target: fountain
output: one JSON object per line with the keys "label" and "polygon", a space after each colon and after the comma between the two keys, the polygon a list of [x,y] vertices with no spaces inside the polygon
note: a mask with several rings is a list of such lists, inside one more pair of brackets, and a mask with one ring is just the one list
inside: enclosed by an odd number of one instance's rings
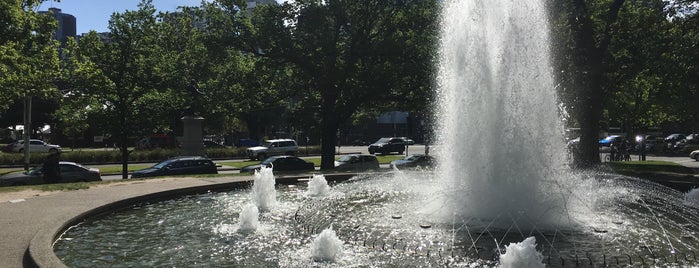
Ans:
{"label": "fountain", "polygon": [[330,186],[329,186],[327,181],[323,175],[313,175],[308,183],[308,189],[309,195],[319,197],[317,196],[322,196],[327,194],[330,190]]}
{"label": "fountain", "polygon": [[536,250],[536,243],[534,237],[530,237],[519,243],[513,243],[505,248],[506,253],[500,255],[500,268],[508,268],[527,267],[532,268],[539,267],[543,268],[546,266],[542,263],[543,259],[543,255]]}
{"label": "fountain", "polygon": [[[172,201],[139,205],[103,218],[89,219],[65,232],[56,243],[56,254],[71,267],[87,267],[102,265],[143,266],[247,266],[302,267],[321,265],[332,267],[413,267],[436,266],[504,267],[649,266],[695,266],[699,264],[699,208],[695,207],[696,194],[685,194],[651,182],[611,174],[574,172],[568,169],[550,64],[544,4],[533,1],[446,1],[444,5],[439,72],[437,144],[434,149],[440,162],[436,171],[393,171],[380,174],[360,175],[329,188],[324,178],[314,177],[307,183],[275,187],[271,168],[256,173],[252,189],[184,197]],[[259,225],[254,234],[241,234],[227,229],[237,214],[240,218],[251,198],[260,210]],[[319,252],[335,248],[328,245],[342,245],[340,257]],[[334,261],[318,264],[313,259]]]}
{"label": "fountain", "polygon": [[239,216],[239,232],[253,232],[258,228],[259,224],[258,218],[259,216],[259,211],[257,207],[253,204],[248,204],[243,207],[242,211]]}
{"label": "fountain", "polygon": [[342,242],[337,236],[335,232],[331,229],[324,229],[312,243],[312,256],[313,260],[320,262],[332,262],[336,260],[342,252]]}
{"label": "fountain", "polygon": [[275,181],[272,169],[271,167],[261,167],[260,170],[256,170],[254,174],[254,183],[252,187],[252,193],[253,199],[255,203],[260,210],[267,211],[271,209],[276,203],[276,198]]}

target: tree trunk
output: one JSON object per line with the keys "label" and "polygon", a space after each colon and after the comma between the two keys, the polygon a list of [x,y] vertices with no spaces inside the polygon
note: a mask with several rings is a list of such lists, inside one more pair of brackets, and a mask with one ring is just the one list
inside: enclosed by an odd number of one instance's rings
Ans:
{"label": "tree trunk", "polygon": [[321,113],[321,133],[321,169],[326,170],[334,169],[335,147],[337,143],[337,132],[339,128],[339,117],[336,113],[336,104],[338,93],[338,89],[331,85],[330,86],[326,86],[321,97],[322,98]]}
{"label": "tree trunk", "polygon": [[[125,127],[120,130],[120,147],[122,166],[122,179],[128,179],[128,162],[129,158],[128,143],[128,132]],[[120,117],[121,124],[122,126],[126,126],[127,122],[125,116]]]}
{"label": "tree trunk", "polygon": [[581,109],[578,113],[578,119],[581,130],[581,137],[578,151],[575,160],[578,167],[587,168],[600,163],[599,150],[599,136],[600,128],[599,124],[602,117],[603,101],[606,92],[604,88],[604,76],[606,69],[605,57],[611,38],[613,25],[616,21],[620,10],[626,0],[615,0],[611,3],[606,19],[606,28],[598,45],[595,40],[596,35],[588,5],[582,0],[573,1],[574,9],[574,14],[571,18],[571,25],[578,25],[578,28],[574,28],[574,37],[577,44],[574,57],[576,65],[582,71],[582,75],[577,78],[577,82],[581,104]]}

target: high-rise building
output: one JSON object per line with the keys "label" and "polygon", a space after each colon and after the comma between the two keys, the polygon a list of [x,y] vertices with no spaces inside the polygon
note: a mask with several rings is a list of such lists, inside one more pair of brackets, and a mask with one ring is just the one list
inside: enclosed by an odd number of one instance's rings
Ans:
{"label": "high-rise building", "polygon": [[57,21],[58,25],[54,38],[64,44],[68,37],[76,37],[76,18],[72,15],[61,12],[61,9],[52,7],[47,11],[40,11],[39,14],[49,14],[53,16]]}
{"label": "high-rise building", "polygon": [[266,4],[277,4],[276,0],[257,0],[255,1],[247,1],[247,9],[248,11],[254,9],[256,6]]}

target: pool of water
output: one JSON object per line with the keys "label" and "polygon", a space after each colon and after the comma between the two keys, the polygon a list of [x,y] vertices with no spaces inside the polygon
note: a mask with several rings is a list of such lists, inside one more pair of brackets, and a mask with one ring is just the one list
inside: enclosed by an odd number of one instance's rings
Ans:
{"label": "pool of water", "polygon": [[[520,242],[529,237],[536,237],[537,247],[549,267],[585,265],[661,263],[696,264],[698,218],[697,209],[681,205],[682,193],[635,179],[600,176],[587,179],[597,190],[585,190],[589,195],[571,192],[571,198],[589,202],[588,211],[570,212],[571,225],[563,229],[525,228],[520,226],[536,226],[536,222],[523,223],[517,215],[504,215],[498,221],[507,223],[494,227],[495,220],[457,217],[445,221],[441,216],[447,208],[439,204],[442,197],[449,194],[429,172],[402,173],[398,172],[357,178],[333,186],[325,196],[309,195],[305,184],[277,186],[276,206],[259,214],[259,227],[253,232],[238,232],[239,216],[243,207],[253,199],[249,189],[195,195],[154,203],[144,203],[100,217],[88,219],[66,231],[55,243],[55,253],[69,267],[119,266],[130,267],[188,267],[193,266],[216,267],[246,266],[261,267],[322,267],[448,266],[495,265],[508,244]],[[335,231],[344,244],[343,253],[334,262],[315,262],[311,257],[311,245],[315,237],[328,227]],[[595,213],[580,221],[581,214]]]}

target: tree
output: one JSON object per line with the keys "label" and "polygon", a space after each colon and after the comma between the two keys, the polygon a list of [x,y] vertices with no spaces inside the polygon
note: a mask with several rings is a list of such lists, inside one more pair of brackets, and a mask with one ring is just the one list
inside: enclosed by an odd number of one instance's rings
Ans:
{"label": "tree", "polygon": [[98,66],[103,77],[96,80],[104,79],[102,84],[93,84],[74,89],[92,98],[102,105],[97,112],[105,124],[105,128],[117,139],[122,158],[122,178],[128,178],[129,137],[140,131],[149,119],[138,116],[143,107],[137,105],[148,93],[155,89],[159,80],[155,75],[156,71],[153,66],[158,66],[157,61],[159,54],[155,40],[157,36],[156,25],[155,9],[150,0],[143,0],[136,11],[126,11],[122,13],[114,13],[109,21],[110,41],[105,43],[97,42],[95,33],[91,33],[88,42],[89,46],[83,46],[82,50],[88,60]]}
{"label": "tree", "polygon": [[570,103],[574,103],[570,108],[581,129],[580,145],[575,158],[580,166],[585,167],[594,165],[600,162],[598,146],[599,124],[601,120],[604,100],[608,92],[603,76],[608,72],[609,55],[608,48],[614,33],[614,26],[625,0],[595,1],[573,0],[575,1],[554,1],[552,14],[558,14],[558,33],[566,35],[561,40],[565,49],[562,54],[559,50],[558,55],[564,58],[558,61],[559,66],[563,71],[559,78],[563,83],[563,92],[568,94]]}
{"label": "tree", "polygon": [[289,69],[296,83],[293,92],[300,108],[315,109],[320,122],[322,154],[321,168],[331,170],[334,166],[334,157],[338,129],[361,107],[376,105],[387,107],[386,102],[408,101],[408,103],[423,103],[431,91],[433,54],[437,33],[438,1],[368,1],[358,4],[353,0],[320,1],[308,0],[256,9],[257,16],[252,19],[254,27],[249,33],[251,37],[243,49],[283,66],[294,65]]}
{"label": "tree", "polygon": [[[645,127],[676,121],[683,121],[692,116],[686,113],[696,108],[688,103],[696,99],[696,86],[689,81],[696,80],[696,48],[689,44],[697,40],[691,29],[678,34],[686,23],[696,17],[697,11],[675,12],[679,8],[690,6],[698,1],[678,1],[670,2],[658,0],[635,1],[613,0],[577,1],[552,1],[554,31],[559,38],[557,67],[562,71],[557,72],[562,96],[568,102],[566,106],[573,116],[574,121],[582,130],[580,150],[576,158],[579,166],[586,167],[599,163],[598,138],[601,126],[609,123],[622,125],[629,132],[635,131],[642,132]],[[687,15],[673,19],[673,14]]]}
{"label": "tree", "polygon": [[75,138],[82,134],[91,126],[96,126],[99,120],[95,120],[95,114],[99,113],[103,106],[98,102],[98,97],[91,95],[98,92],[102,85],[110,83],[102,71],[88,56],[95,52],[91,50],[101,48],[102,44],[96,32],[92,31],[82,38],[79,46],[74,38],[69,38],[66,42],[66,44],[62,51],[63,56],[61,62],[61,74],[58,81],[62,89],[62,95],[59,99],[61,104],[59,109],[55,111],[54,116],[58,121],[58,127],[68,136],[73,140],[73,147],[75,147]]}
{"label": "tree", "polygon": [[34,10],[44,1],[18,0],[11,0],[0,3],[0,55],[0,105],[0,110],[5,110],[13,101],[21,99],[28,99],[33,97],[44,98],[54,97],[57,92],[54,80],[58,75],[59,66],[58,55],[58,43],[52,38],[57,26],[55,20],[50,16],[39,14]]}

